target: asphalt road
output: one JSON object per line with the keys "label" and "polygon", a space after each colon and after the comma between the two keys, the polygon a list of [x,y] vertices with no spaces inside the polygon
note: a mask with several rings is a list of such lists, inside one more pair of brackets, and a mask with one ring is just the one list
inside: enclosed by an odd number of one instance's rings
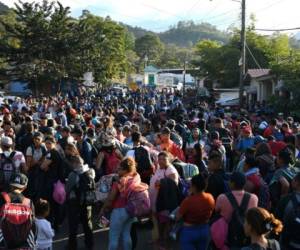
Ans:
{"label": "asphalt road", "polygon": [[[141,225],[138,229],[138,245],[136,250],[159,250],[159,248],[148,243],[151,239],[151,226],[147,225]],[[104,250],[108,249],[108,230],[100,229],[95,225],[94,235],[95,245],[95,250]],[[65,246],[66,246],[68,241],[67,228],[67,224],[66,221],[55,237],[53,246],[53,250],[65,250]],[[84,238],[81,227],[78,236],[78,250],[85,250],[84,242]],[[168,250],[179,250],[178,244],[174,242],[172,247],[168,248]]]}

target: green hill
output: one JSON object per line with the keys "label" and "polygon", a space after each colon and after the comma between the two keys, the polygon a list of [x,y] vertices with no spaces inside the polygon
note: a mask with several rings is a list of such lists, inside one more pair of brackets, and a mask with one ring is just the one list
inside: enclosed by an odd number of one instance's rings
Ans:
{"label": "green hill", "polygon": [[180,47],[189,47],[197,43],[199,40],[206,39],[216,40],[225,43],[228,41],[228,34],[225,32],[219,30],[214,26],[208,23],[204,23],[196,24],[192,21],[180,21],[174,26],[165,32],[157,33],[144,29],[140,27],[134,27],[129,25],[121,24],[126,27],[135,37],[135,38],[139,38],[149,33],[156,34],[160,37],[161,41],[167,44],[174,44]]}
{"label": "green hill", "polygon": [[7,6],[1,2],[0,3],[0,15],[4,14],[9,10],[8,6]]}

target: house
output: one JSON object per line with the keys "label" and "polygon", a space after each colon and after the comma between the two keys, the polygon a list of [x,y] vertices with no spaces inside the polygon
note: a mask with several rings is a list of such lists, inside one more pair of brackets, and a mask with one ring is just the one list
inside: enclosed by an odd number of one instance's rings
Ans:
{"label": "house", "polygon": [[278,87],[278,82],[276,79],[275,75],[272,74],[270,69],[249,69],[246,75],[245,82],[251,82],[249,86],[245,88],[246,92],[247,99],[247,103],[251,103],[267,101],[271,96],[275,95],[276,91]]}

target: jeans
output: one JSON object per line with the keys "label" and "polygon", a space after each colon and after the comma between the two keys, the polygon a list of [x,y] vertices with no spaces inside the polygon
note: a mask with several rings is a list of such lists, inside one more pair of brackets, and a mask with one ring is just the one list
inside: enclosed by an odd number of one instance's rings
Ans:
{"label": "jeans", "polygon": [[180,246],[182,250],[206,250],[208,246],[209,242],[209,226],[208,224],[204,224],[202,225],[193,226],[187,227],[183,227],[181,231],[180,232]]}
{"label": "jeans", "polygon": [[77,248],[77,232],[79,224],[82,224],[83,229],[85,237],[85,244],[86,248],[84,249],[93,249],[94,242],[93,237],[92,215],[92,207],[90,206],[81,206],[75,202],[69,200],[68,205],[68,212],[69,232],[69,236],[68,249],[71,250],[76,250]]}
{"label": "jeans", "polygon": [[131,230],[131,227],[134,220],[134,218],[130,217],[127,212],[125,208],[114,208],[112,212],[110,219],[110,223],[109,242],[109,250],[117,250],[118,248],[118,243],[121,236],[122,236],[123,250],[132,250],[132,242],[130,234]]}

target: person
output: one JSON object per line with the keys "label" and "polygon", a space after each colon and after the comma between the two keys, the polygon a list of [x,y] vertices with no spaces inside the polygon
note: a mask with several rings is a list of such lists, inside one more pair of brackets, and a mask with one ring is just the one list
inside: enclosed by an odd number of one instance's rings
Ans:
{"label": "person", "polygon": [[277,162],[277,168],[269,184],[270,188],[270,192],[273,205],[275,207],[281,198],[289,193],[291,189],[290,188],[290,184],[292,180],[296,175],[298,171],[290,164],[293,164],[293,156],[291,151],[287,148],[285,148],[279,152],[276,160]]}
{"label": "person", "polygon": [[222,155],[216,153],[209,156],[208,165],[208,173],[209,171],[208,184],[206,190],[206,192],[212,194],[215,200],[216,199],[217,199],[219,195],[226,192],[226,188],[225,181],[228,179],[224,170],[223,166],[223,162]]}
{"label": "person", "polygon": [[183,152],[181,148],[172,141],[170,137],[171,133],[170,129],[169,128],[166,128],[162,129],[160,136],[161,143],[159,147],[160,147],[160,151],[166,151],[170,153],[175,157],[176,157],[182,161],[186,162],[185,161],[185,157]]}
{"label": "person", "polygon": [[141,183],[140,177],[136,170],[136,163],[132,157],[125,157],[122,161],[118,170],[119,181],[114,183],[111,190],[109,196],[103,206],[101,210],[100,215],[104,215],[109,209],[110,206],[112,209],[110,220],[109,243],[108,250],[117,250],[120,238],[122,242],[123,248],[125,250],[132,250],[132,240],[130,235],[132,223],[134,222],[134,218],[129,215],[126,209],[127,201],[127,195],[130,190],[130,185],[137,185]]}
{"label": "person", "polygon": [[[150,181],[150,197],[152,210],[154,215],[153,219],[155,227],[154,226],[154,231],[159,231],[158,242],[161,245],[165,245],[167,242],[167,236],[169,232],[170,228],[170,224],[169,215],[178,205],[178,201],[177,196],[175,193],[177,190],[177,186],[179,182],[179,175],[176,169],[170,162],[169,152],[164,151],[159,153],[158,157],[158,161],[159,167],[155,172]],[[158,203],[165,200],[158,200],[159,191],[161,191],[160,183],[164,179],[169,179],[174,182],[175,186],[175,190],[172,190],[172,196],[167,197],[171,199],[167,201],[168,210],[164,208],[158,209]],[[170,190],[167,191],[170,192]]]}
{"label": "person", "polygon": [[242,248],[241,250],[281,250],[279,243],[274,239],[269,239],[267,238],[270,233],[277,235],[281,232],[283,227],[282,223],[271,214],[265,209],[256,207],[250,209],[247,211],[244,225],[244,229],[246,236],[250,237],[251,241],[250,245]]}
{"label": "person", "polygon": [[35,207],[35,213],[36,217],[35,222],[37,229],[37,241],[36,239],[37,245],[37,250],[52,250],[53,239],[54,235],[54,231],[51,226],[50,222],[46,219],[48,217],[50,210],[50,206],[48,201],[41,199],[40,199],[36,202]]}
{"label": "person", "polygon": [[[34,221],[34,217],[35,211],[33,202],[27,198],[23,194],[24,190],[26,190],[28,182],[28,178],[24,174],[20,173],[15,173],[11,178],[10,187],[10,191],[7,193],[3,193],[0,197],[0,206],[2,209],[4,205],[8,203],[15,204],[23,205],[28,208],[27,212],[31,214],[29,219],[23,224],[28,227],[29,231],[24,232],[24,228],[19,228],[20,232],[15,232],[16,234],[9,236],[13,239],[6,239],[4,232],[0,232],[0,249],[16,249],[16,247],[23,249],[27,249],[31,250],[36,249],[36,244],[35,240],[36,234],[36,227]],[[22,234],[23,236],[26,232],[24,242],[19,242],[18,246],[14,246],[14,242],[21,240],[13,237],[17,236],[16,235],[20,236]],[[1,226],[3,223],[3,216],[2,221]],[[8,240],[14,241],[12,243]]]}
{"label": "person", "polygon": [[189,137],[187,142],[185,146],[185,154],[188,162],[190,163],[194,163],[193,160],[193,150],[195,145],[198,144],[202,144],[200,130],[198,128],[194,128],[192,131],[191,135]]}
{"label": "person", "polygon": [[259,143],[256,149],[255,156],[256,161],[257,161],[260,172],[262,176],[267,183],[269,183],[274,173],[275,169],[275,158],[272,154],[272,152],[269,144],[264,142],[260,143]]}
{"label": "person", "polygon": [[85,243],[86,249],[91,250],[93,249],[94,242],[93,237],[93,228],[91,219],[92,217],[92,208],[91,204],[87,204],[85,200],[84,193],[85,188],[84,184],[91,182],[92,184],[95,177],[95,172],[88,165],[84,163],[83,159],[78,155],[74,155],[69,157],[69,164],[73,167],[73,171],[68,175],[68,179],[66,183],[67,207],[68,214],[69,232],[69,236],[67,249],[72,250],[77,250],[77,233],[78,225],[81,223],[83,227],[85,238]]}
{"label": "person", "polygon": [[198,168],[200,173],[204,173],[203,172],[207,173],[207,165],[204,159],[204,148],[203,144],[199,143],[197,143],[194,145],[193,152],[193,159],[191,163],[195,164]]}
{"label": "person", "polygon": [[294,224],[293,221],[296,221],[299,215],[299,211],[300,199],[300,172],[293,178],[292,183],[293,192],[283,197],[276,208],[276,216],[283,222],[284,226],[280,241],[284,249],[294,250],[299,249],[300,244],[299,231],[299,227],[297,227],[298,223]]}
{"label": "person", "polygon": [[1,140],[1,146],[2,152],[0,155],[0,171],[1,181],[0,185],[1,191],[8,191],[10,179],[12,175],[18,172],[27,173],[27,168],[25,158],[22,152],[17,151],[13,149],[14,142],[13,142],[12,138],[8,137],[9,136],[4,136]]}
{"label": "person", "polygon": [[45,143],[47,150],[47,152],[44,160],[40,167],[44,174],[43,181],[44,185],[42,187],[41,193],[39,198],[42,198],[48,200],[51,208],[50,211],[49,219],[54,229],[54,230],[58,230],[60,224],[62,219],[61,217],[61,207],[53,198],[54,183],[56,183],[59,179],[63,183],[65,182],[64,177],[63,161],[59,153],[56,148],[56,142],[54,137],[45,137]]}
{"label": "person", "polygon": [[76,145],[81,156],[84,160],[85,164],[87,164],[90,166],[94,165],[93,164],[92,146],[91,145],[88,141],[84,139],[83,135],[83,131],[81,128],[77,127],[73,129],[72,134],[76,142]]}
{"label": "person", "polygon": [[250,126],[246,126],[242,129],[241,136],[241,137],[236,147],[237,151],[241,153],[244,153],[248,147],[249,148],[250,148],[254,146],[254,138],[252,134],[252,130]]}
{"label": "person", "polygon": [[40,167],[45,158],[47,149],[43,143],[43,137],[42,133],[38,132],[36,132],[33,136],[33,144],[28,147],[26,151],[26,162],[28,170],[28,180],[29,178],[28,185],[27,193],[34,201],[38,194],[38,193],[40,189],[42,184],[44,183],[40,182],[42,173],[41,172]]}
{"label": "person", "polygon": [[129,156],[134,158],[136,162],[137,166],[137,171],[140,175],[142,179],[142,182],[149,184],[150,182],[151,176],[153,175],[154,171],[153,163],[151,157],[149,150],[145,147],[141,145],[141,133],[139,132],[134,132],[133,134],[132,132],[133,149],[128,151],[126,155],[127,157]]}
{"label": "person", "polygon": [[209,226],[208,222],[214,210],[215,203],[214,199],[212,195],[204,192],[206,185],[206,178],[200,174],[193,177],[191,181],[190,196],[185,199],[180,206],[176,216],[177,220],[183,219],[184,225],[180,232],[180,243],[181,249],[188,250],[198,250],[207,249],[209,241]]}
{"label": "person", "polygon": [[[231,192],[239,205],[240,205],[244,196],[246,192],[245,193],[244,187],[246,183],[246,178],[244,174],[239,172],[234,172],[230,177],[229,184],[231,191]],[[215,211],[225,218],[225,219],[229,224],[233,212],[233,208],[228,199],[226,195],[227,194],[220,194],[217,198],[216,200],[216,204]],[[258,203],[258,197],[254,194],[250,194],[249,203],[248,201],[247,209],[249,209],[253,207],[257,207]]]}

